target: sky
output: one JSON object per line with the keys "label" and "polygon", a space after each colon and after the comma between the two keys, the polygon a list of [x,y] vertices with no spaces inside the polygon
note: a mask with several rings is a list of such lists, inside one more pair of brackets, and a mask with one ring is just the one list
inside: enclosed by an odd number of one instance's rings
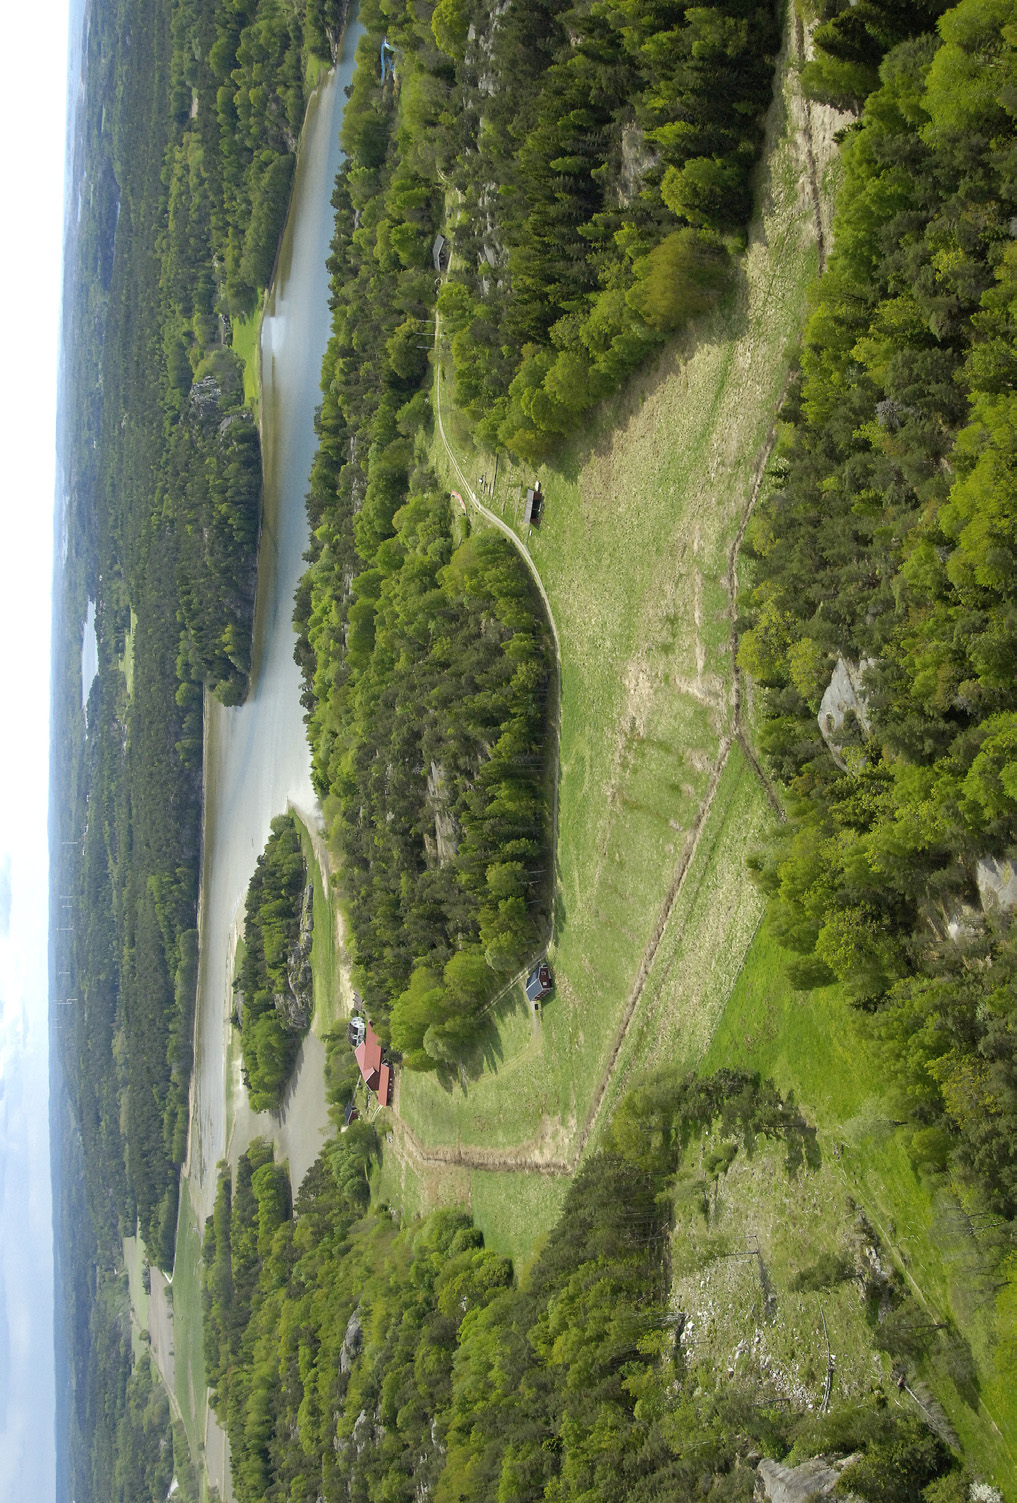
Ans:
{"label": "sky", "polygon": [[47,1503],[55,1497],[52,1233],[48,1126],[47,849],[49,675],[57,371],[63,225],[67,0],[37,0],[4,9],[6,56],[20,61],[5,74],[5,111],[12,125],[0,163],[4,225],[0,240],[0,271],[5,289],[5,355],[0,364],[0,451],[4,456],[0,500],[0,681],[4,733],[0,740],[0,1503]]}

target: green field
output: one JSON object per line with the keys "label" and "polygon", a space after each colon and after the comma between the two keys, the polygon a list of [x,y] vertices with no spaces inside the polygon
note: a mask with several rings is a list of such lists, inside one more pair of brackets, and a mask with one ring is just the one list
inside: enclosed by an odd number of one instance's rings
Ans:
{"label": "green field", "polygon": [[245,401],[257,419],[260,413],[261,390],[260,381],[260,335],[264,301],[263,296],[254,311],[246,317],[235,317],[232,322],[232,348],[243,363],[243,380]]}
{"label": "green field", "polygon": [[144,1244],[138,1236],[123,1238],[124,1266],[127,1274],[130,1303],[133,1316],[132,1329],[132,1351],[136,1360],[146,1351],[146,1343],[142,1333],[148,1329],[148,1309],[149,1297],[144,1285],[144,1270],[146,1261]]}
{"label": "green field", "polygon": [[173,1318],[176,1395],[192,1455],[199,1456],[203,1447],[206,1410],[206,1390],[202,1328],[201,1282],[201,1230],[197,1225],[188,1195],[181,1196],[173,1277]]}
{"label": "green field", "polygon": [[[607,1088],[662,1057],[693,1058],[702,1052],[759,919],[758,901],[744,881],[744,852],[767,815],[762,788],[732,741],[735,731],[732,644],[735,542],[757,486],[817,262],[815,227],[801,185],[806,165],[791,122],[798,107],[796,74],[785,55],[769,124],[772,148],[760,176],[758,218],[733,292],[710,319],[664,349],[657,363],[598,413],[589,431],[541,473],[546,499],[543,525],[528,541],[554,612],[562,653],[561,757],[553,962],[557,987],[536,1030],[518,1005],[505,1004],[491,1028],[484,1073],[449,1092],[437,1079],[403,1074],[399,1111],[422,1144],[509,1150],[566,1161],[584,1141],[587,1116],[605,1081],[628,1010],[633,1020]],[[489,478],[484,501],[512,521],[524,473],[472,451],[463,425],[445,408],[446,427],[467,476]],[[521,1246],[511,1194],[482,1194],[475,1198],[480,1225],[496,1245]],[[533,1239],[549,1226],[554,1207],[545,1199],[525,1219]],[[451,469],[436,435],[432,463]]]}

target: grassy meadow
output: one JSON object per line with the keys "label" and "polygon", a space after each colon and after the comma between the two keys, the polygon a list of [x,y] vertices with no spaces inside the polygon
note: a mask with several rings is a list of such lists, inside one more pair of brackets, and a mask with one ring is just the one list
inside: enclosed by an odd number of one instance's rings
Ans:
{"label": "grassy meadow", "polygon": [[232,349],[243,363],[243,385],[245,402],[256,417],[260,414],[261,391],[260,352],[260,339],[264,300],[263,295],[253,312],[246,317],[235,317],[232,322]]}
{"label": "grassy meadow", "polygon": [[[802,184],[806,166],[793,124],[798,112],[796,73],[785,55],[769,123],[772,146],[761,173],[758,217],[734,288],[715,314],[672,344],[541,475],[546,498],[543,524],[527,541],[551,602],[562,650],[561,758],[553,963],[557,988],[536,1027],[516,1000],[507,999],[495,1016],[480,1067],[461,1089],[403,1072],[399,1111],[422,1145],[509,1149],[565,1161],[580,1145],[629,1009],[633,1020],[619,1056],[620,1075],[702,1052],[758,921],[758,902],[744,880],[744,853],[765,816],[762,787],[732,741],[735,731],[732,641],[735,544],[758,479],[817,265],[815,225]],[[533,476],[473,451],[463,424],[445,408],[446,429],[467,476],[488,479],[483,501],[511,522],[519,520],[520,486]],[[512,1195],[482,1191],[474,1197],[475,1215],[495,1245],[520,1245]],[[540,1197],[525,1219],[532,1241],[551,1223],[554,1198]],[[450,468],[437,436],[431,462]]]}

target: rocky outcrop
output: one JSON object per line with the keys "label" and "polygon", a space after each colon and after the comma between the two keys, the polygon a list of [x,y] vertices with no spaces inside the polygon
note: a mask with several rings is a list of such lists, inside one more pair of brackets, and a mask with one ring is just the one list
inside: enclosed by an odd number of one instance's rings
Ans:
{"label": "rocky outcrop", "polygon": [[874,665],[871,659],[862,659],[857,665],[840,656],[837,661],[831,680],[823,696],[817,718],[820,731],[836,762],[844,771],[848,770],[844,752],[850,741],[851,720],[855,722],[866,737],[871,733],[871,722],[867,696],[863,681],[866,670]]}
{"label": "rocky outcrop", "polygon": [[939,939],[948,939],[958,944],[970,943],[979,937],[985,928],[983,914],[970,903],[958,898],[949,898],[929,908],[924,915],[929,926]]}
{"label": "rocky outcrop", "polygon": [[313,881],[309,876],[303,891],[299,935],[287,959],[287,993],[276,993],[273,1000],[276,1011],[283,1017],[288,1028],[296,1032],[307,1031],[313,1011],[313,985],[311,965],[311,950],[313,935]]}
{"label": "rocky outcrop", "polygon": [[[759,1464],[754,1495],[755,1503],[805,1503],[833,1497],[835,1487],[844,1468],[858,1457],[851,1456],[837,1459],[818,1457],[791,1468],[765,1457]],[[863,1502],[852,1494],[839,1494],[844,1503],[852,1499],[857,1503]]]}
{"label": "rocky outcrop", "polygon": [[200,420],[217,418],[222,401],[222,390],[219,382],[214,374],[209,374],[193,383],[190,392],[190,402]]}
{"label": "rocky outcrop", "polygon": [[349,1374],[353,1361],[360,1352],[362,1344],[362,1324],[358,1314],[355,1309],[350,1317],[345,1331],[339,1358],[339,1369],[342,1374]]}
{"label": "rocky outcrop", "polygon": [[460,833],[456,820],[448,808],[449,796],[444,767],[439,763],[431,761],[427,779],[427,808],[432,818],[435,833],[433,839],[426,833],[424,838],[429,857],[436,856],[438,865],[448,864],[455,856],[458,848]]}
{"label": "rocky outcrop", "polygon": [[1017,905],[1017,869],[1012,859],[987,856],[978,860],[975,874],[983,911],[987,914],[1009,914]]}

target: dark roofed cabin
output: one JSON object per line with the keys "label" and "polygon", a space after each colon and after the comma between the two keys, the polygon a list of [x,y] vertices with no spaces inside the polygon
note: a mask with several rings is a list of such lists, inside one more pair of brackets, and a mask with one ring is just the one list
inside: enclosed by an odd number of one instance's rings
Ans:
{"label": "dark roofed cabin", "polygon": [[344,1115],[344,1125],[348,1127],[351,1123],[359,1118],[359,1113],[355,1104],[352,1100],[346,1107]]}
{"label": "dark roofed cabin", "polygon": [[448,270],[450,255],[450,245],[448,239],[439,232],[435,237],[432,248],[432,255],[434,270],[439,273],[443,273]]}
{"label": "dark roofed cabin", "polygon": [[546,962],[542,962],[534,967],[527,979],[525,987],[527,998],[532,1003],[540,1002],[553,992],[553,979],[550,967]]}
{"label": "dark roofed cabin", "polygon": [[539,526],[542,514],[543,500],[543,494],[539,480],[533,487],[527,490],[523,521],[523,527],[530,525]]}

